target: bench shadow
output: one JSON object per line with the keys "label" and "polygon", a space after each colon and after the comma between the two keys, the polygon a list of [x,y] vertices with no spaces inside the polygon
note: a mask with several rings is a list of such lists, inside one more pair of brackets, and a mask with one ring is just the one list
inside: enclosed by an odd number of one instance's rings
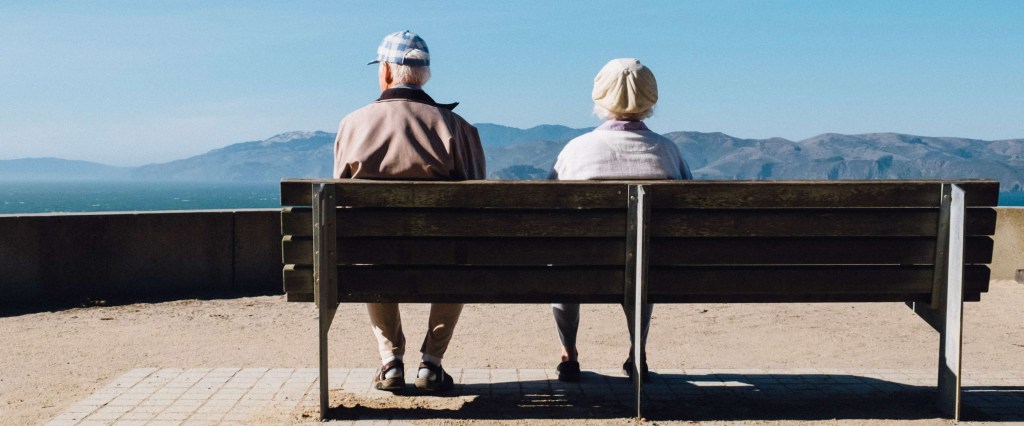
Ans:
{"label": "bench shadow", "polygon": [[962,391],[962,405],[966,406],[964,420],[979,420],[999,422],[1010,422],[1019,423],[1024,422],[1024,384],[1017,386],[963,386]]}
{"label": "bench shadow", "polygon": [[[406,421],[447,419],[460,420],[599,419],[629,418],[635,410],[632,405],[624,405],[621,401],[630,401],[625,395],[610,395],[606,398],[596,398],[579,384],[564,383],[553,380],[526,380],[489,383],[458,384],[451,394],[424,394],[411,389],[396,396],[371,390],[369,394],[352,393],[337,391],[331,391],[331,406],[325,418],[332,420],[389,420]],[[630,392],[631,384],[620,377],[609,377],[583,371],[583,384],[614,379],[622,381],[621,392]]]}
{"label": "bench shadow", "polygon": [[[652,379],[645,387],[643,405],[644,417],[650,420],[709,421],[771,421],[775,420],[826,421],[836,419],[861,420],[918,420],[944,418],[936,407],[936,390],[934,386],[915,386],[862,376],[817,374],[795,375],[742,374],[715,374],[705,375],[659,374],[652,372]],[[452,394],[442,396],[418,394],[412,391],[398,396],[371,391],[367,394],[333,391],[327,418],[335,420],[392,420],[405,421],[428,420],[632,419],[635,414],[631,382],[620,376],[609,376],[585,371],[580,384],[564,383],[553,380],[532,380],[458,385]],[[1024,421],[1024,387],[964,387],[962,421]]]}
{"label": "bench shadow", "polygon": [[722,420],[727,421],[777,421],[781,420],[822,421],[837,419],[854,420],[886,420],[897,421],[935,419],[944,417],[936,406],[936,390],[934,386],[916,386],[873,378],[850,375],[804,374],[793,375],[714,374],[710,375],[659,375],[666,385],[659,385],[653,380],[645,391],[646,401],[645,415],[652,420],[682,419],[696,421]]}

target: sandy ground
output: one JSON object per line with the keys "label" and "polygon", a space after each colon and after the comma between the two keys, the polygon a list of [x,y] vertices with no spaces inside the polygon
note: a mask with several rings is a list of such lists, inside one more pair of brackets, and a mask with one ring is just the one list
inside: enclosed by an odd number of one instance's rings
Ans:
{"label": "sandy ground", "polygon": [[[284,302],[281,296],[204,301],[188,300],[165,303],[83,308],[0,318],[0,425],[40,424],[129,370],[139,367],[316,367],[316,313],[311,304]],[[934,369],[937,361],[938,334],[902,304],[888,304],[664,305],[656,306],[648,351],[652,368],[742,369],[747,368],[833,368]],[[468,368],[553,368],[558,360],[559,348],[549,307],[542,305],[467,305],[444,363],[448,366]],[[982,302],[965,305],[964,371],[1024,370],[1024,285],[1009,281],[994,281]],[[617,367],[629,350],[624,318],[618,306],[588,305],[583,308],[580,352],[583,369]],[[331,367],[375,367],[377,363],[374,344],[363,305],[343,305],[332,328]],[[408,305],[403,307],[410,354],[416,353],[426,321],[426,306]]]}

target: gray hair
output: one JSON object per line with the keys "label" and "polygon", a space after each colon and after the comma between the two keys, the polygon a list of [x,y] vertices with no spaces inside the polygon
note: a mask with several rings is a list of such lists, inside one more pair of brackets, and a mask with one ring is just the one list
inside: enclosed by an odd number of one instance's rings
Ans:
{"label": "gray hair", "polygon": [[614,113],[595,103],[593,107],[593,114],[603,120],[641,121],[646,119],[652,116],[654,112],[654,107],[640,113]]}
{"label": "gray hair", "polygon": [[[424,86],[431,77],[430,66],[425,66],[416,67],[391,63],[384,63],[390,68],[396,84],[419,86]],[[426,59],[429,57],[428,53],[418,49],[414,49],[405,54],[405,59]]]}

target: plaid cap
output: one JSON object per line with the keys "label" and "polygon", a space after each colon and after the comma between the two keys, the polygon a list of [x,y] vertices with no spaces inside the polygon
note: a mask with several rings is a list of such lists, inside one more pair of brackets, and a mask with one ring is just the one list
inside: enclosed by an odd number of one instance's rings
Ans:
{"label": "plaid cap", "polygon": [[[410,66],[429,66],[429,51],[425,42],[422,38],[417,35],[406,30],[406,31],[392,33],[386,36],[382,41],[377,50],[377,59],[367,65],[383,62],[387,62]],[[413,50],[421,50],[427,54],[425,59],[406,59],[405,56]]]}

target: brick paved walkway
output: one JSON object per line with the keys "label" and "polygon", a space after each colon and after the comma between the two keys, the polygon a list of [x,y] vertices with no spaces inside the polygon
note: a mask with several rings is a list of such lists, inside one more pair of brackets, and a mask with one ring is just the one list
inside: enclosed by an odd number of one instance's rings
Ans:
{"label": "brick paved walkway", "polygon": [[[929,371],[788,369],[784,370],[686,370],[658,370],[645,388],[644,410],[649,419],[694,421],[707,420],[753,421],[792,420],[868,419],[910,420],[938,418],[939,414],[934,408],[934,373]],[[318,404],[316,369],[258,368],[171,369],[143,368],[130,371],[50,421],[49,425],[83,425],[268,424],[314,422],[302,414],[315,415]],[[537,369],[459,369],[450,372],[459,384],[454,395],[433,397],[439,403],[409,407],[403,397],[369,389],[372,369],[331,369],[332,400],[355,409],[337,409],[329,414],[341,423],[397,424],[422,419],[628,419],[633,411],[631,385],[617,369],[584,371],[582,384],[565,384],[555,380],[553,371]],[[964,380],[964,421],[1024,422],[1024,371],[989,373],[966,373]],[[416,374],[411,368],[407,377]]]}

